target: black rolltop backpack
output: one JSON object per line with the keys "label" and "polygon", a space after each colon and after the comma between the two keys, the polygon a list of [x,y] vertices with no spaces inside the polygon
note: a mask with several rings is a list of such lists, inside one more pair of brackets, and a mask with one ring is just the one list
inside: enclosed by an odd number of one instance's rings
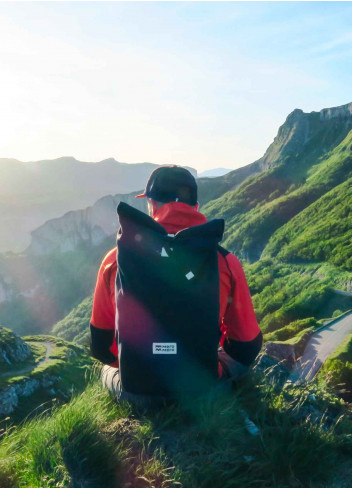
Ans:
{"label": "black rolltop backpack", "polygon": [[118,272],[116,282],[116,321],[121,388],[122,392],[146,396],[155,396],[171,399],[205,394],[215,383],[218,375],[218,363],[217,352],[219,340],[219,279],[217,249],[218,243],[222,238],[224,227],[224,220],[214,220],[204,224],[185,229],[173,235],[168,235],[166,229],[148,216],[125,203],[121,202],[117,209],[120,225],[117,243],[117,254]]}

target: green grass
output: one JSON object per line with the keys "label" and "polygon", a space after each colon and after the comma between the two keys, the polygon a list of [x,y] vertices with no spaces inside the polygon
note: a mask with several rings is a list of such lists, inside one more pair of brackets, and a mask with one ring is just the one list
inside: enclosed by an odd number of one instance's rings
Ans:
{"label": "green grass", "polygon": [[34,341],[29,342],[28,340],[27,344],[28,343],[31,349],[33,357],[35,361],[35,363],[37,363],[44,359],[46,352],[46,350],[45,346]]}
{"label": "green grass", "polygon": [[[224,393],[182,406],[167,406],[157,410],[134,409],[127,403],[117,404],[95,383],[66,405],[7,432],[0,445],[0,486],[16,487],[178,487],[318,487],[341,487],[343,475],[352,452],[350,416],[342,402],[317,388],[309,392],[288,386],[281,390],[265,376],[249,376],[233,393]],[[251,435],[246,426],[247,415],[260,430],[257,436]],[[307,409],[319,414],[312,419],[306,415]]]}
{"label": "green grass", "polygon": [[[324,224],[325,217],[319,221],[319,248],[318,259],[331,260],[339,266],[350,268],[349,262],[350,240],[346,242],[342,239],[346,233],[347,218],[350,206],[347,180],[352,177],[351,164],[352,159],[351,150],[352,130],[342,142],[338,136],[336,140],[337,146],[319,156],[315,150],[311,153],[298,150],[295,156],[285,157],[272,168],[260,174],[249,177],[238,187],[207,203],[202,210],[209,218],[222,217],[227,221],[223,245],[243,259],[258,260],[269,241],[270,247],[264,252],[273,255],[276,248],[280,251],[282,246],[289,243],[289,236],[283,231],[290,221],[304,211],[309,218],[309,209],[319,206],[316,201],[323,199],[321,205],[331,198],[335,198],[335,194],[327,195],[336,187],[341,186],[337,214],[344,219],[336,225],[334,212],[328,215],[328,222]],[[330,243],[326,234],[320,228],[329,229],[336,226]],[[297,238],[299,242],[289,257],[296,256],[295,252],[300,250],[302,232],[300,231]],[[312,253],[316,244],[313,234],[310,238]],[[310,227],[304,223],[304,233],[309,233]],[[278,233],[278,244],[272,236]],[[290,228],[294,236],[295,228],[293,224]]]}
{"label": "green grass", "polygon": [[52,333],[60,338],[80,344],[88,344],[89,342],[90,333],[89,326],[92,309],[93,297],[91,296],[85,299],[63,319],[53,326]]}
{"label": "green grass", "polygon": [[325,263],[311,264],[294,264],[282,263],[274,259],[264,258],[253,264],[245,264],[246,277],[251,291],[254,308],[259,322],[266,339],[270,341],[285,340],[293,337],[301,330],[309,326],[317,326],[323,319],[332,318],[337,311],[346,312],[352,308],[352,298],[335,293],[334,289],[346,288],[352,279],[352,274]]}
{"label": "green grass", "polygon": [[264,341],[283,341],[290,340],[296,337],[297,334],[301,334],[304,330],[306,332],[309,330],[313,331],[317,328],[319,324],[315,318],[309,318],[301,320],[294,321],[288,325],[273,332],[264,335]]}
{"label": "green grass", "polygon": [[[126,442],[124,447],[117,439],[118,426],[113,426],[116,421],[126,419],[130,414],[130,407],[113,403],[107,394],[97,387],[92,387],[63,407],[54,409],[51,416],[42,415],[10,432],[1,443],[0,485],[6,484],[10,486],[14,484],[23,487],[113,487],[126,476],[122,467],[123,459],[125,470],[128,466],[133,446]],[[140,436],[142,443],[144,436]]]}
{"label": "green grass", "polygon": [[[73,390],[80,389],[86,384],[85,377],[90,368],[94,363],[87,350],[87,349],[51,336],[45,335],[41,335],[39,341],[52,341],[55,345],[50,354],[49,360],[32,371],[31,377],[35,378],[46,374],[60,377],[60,383],[63,389],[68,388]],[[34,336],[24,338],[35,338]]]}
{"label": "green grass", "polygon": [[339,185],[319,199],[291,220],[272,236],[264,252],[264,256],[275,256],[282,261],[290,261],[295,260],[329,262],[343,269],[352,270],[352,232],[350,218],[352,207],[352,177],[349,180]]}
{"label": "green grass", "polygon": [[336,390],[342,389],[347,389],[348,391],[352,391],[352,334],[346,338],[326,361],[318,373],[318,378],[323,385],[326,384]]}
{"label": "green grass", "polygon": [[[31,378],[35,378],[42,375],[44,373],[54,375],[62,373],[67,369],[70,369],[72,383],[75,384],[75,369],[81,367],[87,366],[92,364],[92,361],[89,356],[87,350],[81,348],[76,345],[72,344],[48,335],[32,336],[24,337],[25,341],[35,346],[37,352],[41,352],[41,359],[42,359],[46,350],[45,346],[37,343],[40,342],[48,342],[53,343],[53,348],[50,354],[48,361],[38,366],[35,366],[37,362],[32,362],[28,363],[28,366],[34,365],[33,370],[28,374],[16,376],[16,370],[13,371],[11,379],[7,379],[7,383],[10,384],[18,381],[30,375]],[[21,368],[26,366],[25,362],[21,363]]]}
{"label": "green grass", "polygon": [[13,333],[10,329],[0,326],[0,345],[5,345],[9,342],[12,342],[14,338],[14,334]]}

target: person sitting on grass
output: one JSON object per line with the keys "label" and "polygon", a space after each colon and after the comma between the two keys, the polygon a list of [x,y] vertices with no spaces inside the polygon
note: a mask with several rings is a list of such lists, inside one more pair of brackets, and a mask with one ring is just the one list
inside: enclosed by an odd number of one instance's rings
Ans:
{"label": "person sitting on grass", "polygon": [[148,199],[148,215],[122,202],[118,205],[120,228],[117,239],[117,246],[105,255],[99,270],[95,289],[90,327],[92,355],[105,364],[102,371],[103,384],[120,399],[178,399],[184,396],[202,395],[224,380],[232,381],[244,375],[257,356],[262,346],[262,335],[257,322],[244,272],[237,257],[220,246],[225,222],[219,218],[209,222],[198,209],[196,180],[188,170],[175,165],[158,167],[150,176],[144,193],[135,197]]}

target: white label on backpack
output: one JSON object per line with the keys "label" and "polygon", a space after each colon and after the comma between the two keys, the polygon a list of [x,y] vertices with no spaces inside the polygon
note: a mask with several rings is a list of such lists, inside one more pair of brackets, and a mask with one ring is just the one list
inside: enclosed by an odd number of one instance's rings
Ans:
{"label": "white label on backpack", "polygon": [[153,343],[153,354],[177,354],[177,343]]}

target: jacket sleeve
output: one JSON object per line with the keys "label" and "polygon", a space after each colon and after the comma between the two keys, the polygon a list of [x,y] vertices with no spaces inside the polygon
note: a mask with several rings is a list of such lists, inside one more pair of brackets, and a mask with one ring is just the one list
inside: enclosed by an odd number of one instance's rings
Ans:
{"label": "jacket sleeve", "polygon": [[226,258],[232,278],[232,282],[231,293],[228,299],[229,303],[224,316],[224,323],[226,330],[224,341],[222,346],[226,353],[239,362],[246,366],[252,365],[262,346],[263,337],[258,325],[254,310],[248,285],[243,269],[237,257],[232,254],[228,254]]}
{"label": "jacket sleeve", "polygon": [[112,249],[104,258],[98,272],[97,280],[94,295],[92,313],[90,324],[90,331],[91,335],[90,342],[91,354],[103,363],[118,367],[117,358],[117,348],[115,338],[115,282],[117,270],[116,257],[116,249]]}

